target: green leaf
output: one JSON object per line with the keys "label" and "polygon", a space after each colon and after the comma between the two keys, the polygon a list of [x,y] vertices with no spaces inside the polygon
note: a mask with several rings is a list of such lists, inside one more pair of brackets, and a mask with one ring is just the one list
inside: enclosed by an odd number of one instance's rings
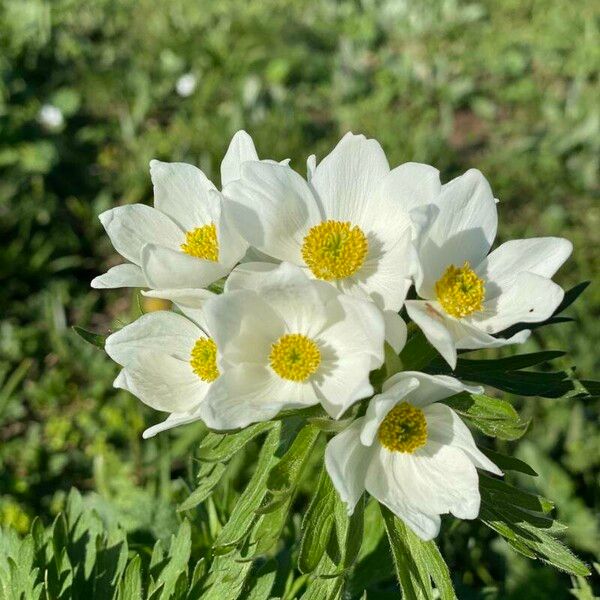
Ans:
{"label": "green leaf", "polygon": [[208,472],[201,480],[198,487],[192,493],[177,509],[180,512],[192,509],[205,500],[211,493],[215,486],[219,483],[226,468],[226,465],[222,463],[213,464]]}
{"label": "green leaf", "polygon": [[279,422],[276,428],[272,429],[267,436],[260,453],[255,471],[244,491],[238,500],[230,516],[228,521],[220,532],[214,544],[215,548],[229,547],[239,542],[246,534],[256,518],[256,509],[260,506],[267,491],[266,483],[270,470],[277,459],[275,455],[279,442],[281,428]]}
{"label": "green leaf", "polygon": [[105,345],[106,338],[107,336],[88,331],[81,327],[77,326],[72,326],[75,333],[87,342],[96,347],[103,349]]}
{"label": "green leaf", "polygon": [[402,370],[419,371],[425,369],[439,354],[436,350],[428,341],[421,331],[417,330],[408,340],[400,355],[400,360],[402,364]]}
{"label": "green leaf", "polygon": [[277,561],[272,559],[262,565],[253,578],[254,581],[250,590],[243,600],[269,600],[271,592],[277,573]]}
{"label": "green leaf", "polygon": [[142,600],[141,562],[140,556],[136,554],[130,562],[120,583],[119,588],[119,600]]}
{"label": "green leaf", "polygon": [[198,450],[197,454],[197,458],[204,462],[224,462],[228,460],[254,438],[271,429],[275,424],[272,422],[263,422],[248,427],[236,433],[220,434],[209,433],[203,441]]}
{"label": "green leaf", "polygon": [[298,561],[299,570],[303,573],[310,573],[316,569],[328,545],[334,521],[334,513],[336,493],[330,478],[325,468],[323,466],[315,494],[312,499],[302,523],[303,533]]}
{"label": "green leaf", "polygon": [[501,469],[504,471],[513,471],[536,477],[538,475],[533,468],[523,461],[515,457],[502,454],[487,448],[480,448],[481,451]]}
{"label": "green leaf", "polygon": [[292,491],[316,441],[320,433],[319,429],[313,425],[307,424],[300,431],[292,443],[289,449],[269,474],[267,481],[267,487],[271,493],[278,495],[286,494]]}
{"label": "green leaf", "polygon": [[519,415],[512,405],[504,400],[478,394],[461,393],[442,401],[487,435],[506,440],[514,440],[522,437],[530,425],[530,421],[522,421]]}

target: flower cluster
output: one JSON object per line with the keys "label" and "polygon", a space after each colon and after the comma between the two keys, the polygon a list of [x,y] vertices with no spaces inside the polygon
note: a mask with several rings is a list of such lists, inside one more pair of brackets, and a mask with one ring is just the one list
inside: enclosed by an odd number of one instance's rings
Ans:
{"label": "flower cluster", "polygon": [[348,133],[318,165],[313,155],[308,160],[306,179],[284,161],[260,160],[250,137],[243,130],[234,136],[221,165],[221,192],[196,166],[152,161],[149,169],[154,187],[154,208],[138,204],[111,209],[99,216],[116,250],[127,260],[91,282],[95,288],[141,287],[148,296],[171,300],[176,310],[149,313],[108,337],[105,350],[122,368],[115,382],[153,408],[170,413],[166,421],[147,430],[144,436],[200,419],[212,430],[228,431],[274,418],[281,412],[321,405],[333,420],[350,414],[349,424],[329,441],[325,454],[326,470],[350,513],[365,490],[392,511],[424,540],[438,535],[442,513],[473,520],[479,513],[480,499],[477,469],[503,474],[476,446],[472,434],[456,413],[440,401],[462,392],[482,392],[451,377],[400,370],[374,388],[372,374],[384,365],[386,345],[397,356],[406,343],[407,327],[400,314],[403,309],[452,369],[456,367],[458,350],[496,347],[525,341],[528,330],[505,338],[501,333],[516,323],[539,322],[549,318],[563,299],[563,290],[550,279],[571,253],[571,243],[561,238],[539,238],[506,242],[490,252],[497,230],[497,202],[485,177],[474,169],[443,185],[435,167],[409,162],[391,169],[379,142]]}

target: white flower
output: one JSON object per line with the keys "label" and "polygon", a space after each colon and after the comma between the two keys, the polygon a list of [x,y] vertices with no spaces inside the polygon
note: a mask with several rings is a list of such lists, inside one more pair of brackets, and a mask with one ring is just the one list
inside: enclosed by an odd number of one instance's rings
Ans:
{"label": "white flower", "polygon": [[406,301],[406,307],[409,315],[453,369],[456,365],[457,349],[473,349],[499,346],[524,341],[531,332],[522,331],[508,339],[492,337],[516,323],[542,321],[550,317],[563,299],[564,291],[550,279],[571,253],[573,244],[562,238],[536,238],[506,242],[487,256],[496,235],[497,225],[496,202],[488,183],[479,171],[471,170],[444,186],[432,205],[433,217],[429,225],[422,229],[416,242],[419,268],[415,281],[417,293],[423,300]]}
{"label": "white flower", "polygon": [[[247,244],[230,224],[223,209],[222,196],[201,170],[191,165],[180,163],[164,163],[153,159],[149,165],[154,188],[154,208],[139,204],[118,207],[102,213],[100,219],[117,251],[130,262],[116,266],[92,281],[92,287],[99,288],[134,287],[148,287],[154,289],[203,288],[229,273],[246,252]],[[221,165],[221,178],[224,186],[239,177],[241,163],[246,160],[259,160],[251,138],[245,131],[239,131],[233,137]]]}
{"label": "white flower", "polygon": [[219,351],[221,376],[212,385],[207,401],[211,414],[206,416],[206,423],[214,429],[232,429],[272,418],[282,409],[297,409],[321,403],[330,415],[337,418],[353,403],[372,394],[374,390],[369,382],[369,372],[382,364],[384,325],[381,313],[373,303],[346,296],[328,284],[310,279],[299,268],[289,264],[248,263],[240,266],[229,277],[225,294],[207,300],[203,308]]}
{"label": "white flower", "polygon": [[195,75],[191,73],[188,73],[183,75],[177,80],[176,85],[176,91],[179,96],[184,97],[188,97],[195,91],[197,84],[197,79]]}
{"label": "white flower", "polygon": [[452,409],[436,402],[463,391],[480,392],[480,388],[471,388],[450,377],[428,375],[416,372],[403,372],[395,375],[384,384],[383,393],[374,397],[370,402],[366,415],[330,440],[325,453],[325,465],[334,485],[351,514],[362,494],[365,490],[399,517],[418,535],[425,540],[433,539],[440,530],[440,515],[450,513],[462,519],[475,519],[479,513],[480,503],[477,467],[499,475],[503,473],[477,448],[469,430]]}
{"label": "white flower", "polygon": [[[345,293],[375,301],[386,313],[386,321],[393,324],[410,285],[411,265],[411,222],[407,213],[412,207],[404,201],[414,189],[425,205],[438,190],[429,181],[432,169],[422,165],[402,166],[390,171],[386,156],[377,141],[348,133],[318,166],[313,155],[308,160],[309,183],[287,166],[254,162],[242,164],[242,177],[227,186],[224,191],[232,221],[251,246],[271,257],[298,265],[313,278],[329,282]],[[388,335],[389,341],[397,348],[404,341]],[[403,329],[396,321],[395,329]]]}
{"label": "white flower", "polygon": [[44,127],[50,131],[57,131],[64,125],[64,117],[62,111],[56,106],[49,104],[44,104],[41,108],[38,115],[38,120]]}
{"label": "white flower", "polygon": [[146,439],[161,431],[183,424],[203,419],[206,395],[219,375],[217,363],[217,348],[209,333],[209,328],[200,308],[194,308],[212,294],[204,290],[197,290],[193,298],[188,298],[190,306],[185,305],[186,298],[173,298],[184,302],[178,304],[187,316],[165,311],[159,311],[147,314],[107,338],[106,350],[110,357],[123,367],[113,385],[129,391],[150,407],[171,413],[163,423],[154,426],[143,432]]}

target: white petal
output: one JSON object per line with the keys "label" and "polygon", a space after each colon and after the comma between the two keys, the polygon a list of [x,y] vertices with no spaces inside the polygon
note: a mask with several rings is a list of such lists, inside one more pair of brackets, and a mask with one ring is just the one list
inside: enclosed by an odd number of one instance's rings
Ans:
{"label": "white petal", "polygon": [[311,179],[311,184],[317,192],[323,207],[325,218],[361,225],[368,220],[368,214],[373,212],[372,202],[376,192],[389,171],[389,167],[385,154],[377,141],[349,133],[344,136],[331,153],[324,158],[317,166]]}
{"label": "white petal", "polygon": [[91,288],[102,289],[128,287],[147,287],[147,283],[140,267],[131,263],[125,263],[112,267],[104,274],[94,278],[91,283]]}
{"label": "white petal", "polygon": [[159,289],[206,287],[228,273],[230,269],[220,263],[195,257],[179,251],[152,244],[146,244],[142,251],[142,269],[149,284],[152,288]]}
{"label": "white petal", "polygon": [[229,269],[233,268],[244,256],[248,249],[248,244],[237,230],[230,215],[228,214],[229,204],[221,193],[214,190],[208,193],[213,202],[217,202],[221,205],[221,210],[217,225],[218,246],[219,254],[219,263],[225,266]]}
{"label": "white petal", "polygon": [[540,322],[550,318],[563,299],[564,293],[561,287],[545,277],[522,271],[515,279],[513,285],[494,299],[484,302],[484,312],[472,315],[469,322],[488,333],[497,333],[517,323]]}
{"label": "white petal", "polygon": [[379,427],[384,418],[394,406],[400,402],[414,390],[418,387],[419,381],[415,377],[406,376],[402,372],[395,380],[393,385],[386,391],[373,397],[368,406],[361,435],[361,442],[367,446],[372,446]]}
{"label": "white petal", "polygon": [[206,336],[196,325],[184,317],[169,311],[158,311],[143,315],[135,321],[109,336],[106,341],[105,348],[109,356],[116,362],[127,367],[140,351],[152,350],[170,355],[180,360],[188,361],[193,347],[196,340]]}
{"label": "white petal", "polygon": [[141,252],[144,245],[148,243],[154,243],[177,249],[183,240],[183,233],[171,219],[157,210],[141,204],[134,204],[111,209],[101,214],[99,218],[108,234],[115,249],[128,260],[137,265],[141,265]]}
{"label": "white petal", "polygon": [[410,300],[405,302],[406,309],[410,317],[420,328],[428,340],[438,351],[453,369],[456,367],[457,356],[455,343],[452,335],[448,328],[448,319],[443,315],[441,311],[436,310],[432,303],[425,301]]}
{"label": "white petal", "polygon": [[[380,448],[374,454],[370,462],[365,479],[366,490],[380,502],[386,506],[423,540],[432,540],[439,532],[441,523],[439,514],[429,508],[428,503],[419,506],[411,501],[411,481],[401,479],[395,471],[396,467],[393,454]],[[400,457],[401,453],[394,453]]]}
{"label": "white petal", "polygon": [[172,218],[185,231],[189,231],[206,224],[217,221],[219,214],[214,204],[209,198],[209,190],[216,188],[200,169],[192,165],[181,163],[167,163],[152,159],[150,163],[150,171],[154,189],[154,207]]}
{"label": "white petal", "polygon": [[225,371],[213,384],[206,401],[207,405],[206,424],[213,429],[225,430],[241,428],[253,423],[272,419],[280,410],[299,408],[318,403],[310,384],[299,384],[281,379],[268,368],[259,365],[243,364]]}
{"label": "white petal", "polygon": [[363,267],[350,279],[358,285],[377,305],[386,310],[400,311],[411,285],[411,231],[407,226],[398,236],[393,246],[389,247],[384,247],[374,256],[366,261]]}
{"label": "white petal", "polygon": [[335,419],[339,419],[354,402],[373,395],[373,388],[369,381],[369,374],[371,370],[372,359],[369,355],[363,354],[356,355],[348,354],[348,356],[341,357],[334,361],[323,359],[320,370],[311,378],[317,391],[320,402],[330,416]]}
{"label": "white petal", "polygon": [[437,202],[439,213],[427,231],[419,249],[419,254],[422,271],[422,281],[417,281],[417,291],[421,297],[430,299],[434,297],[434,285],[449,265],[462,266],[465,261],[469,261],[472,267],[476,268],[486,256],[496,236],[497,224],[497,209],[491,189],[487,181],[479,171],[472,169],[444,186]]}
{"label": "white petal", "polygon": [[380,192],[395,201],[407,212],[415,208],[432,203],[441,192],[441,183],[438,169],[426,164],[407,162],[395,168],[384,178]]}
{"label": "white petal", "polygon": [[289,167],[265,162],[246,162],[242,167],[242,179],[233,182],[227,186],[225,193],[230,204],[227,211],[237,229],[245,238],[249,244],[270,256],[297,264],[302,264],[301,249],[303,240],[310,226],[321,221],[321,218],[316,199],[305,181]]}
{"label": "white petal", "polygon": [[528,272],[542,277],[551,278],[572,253],[572,245],[570,241],[560,238],[547,237],[518,240],[513,240],[506,242],[493,251],[477,268],[477,274],[486,281],[486,300],[491,299],[512,288],[518,275],[523,272]]}
{"label": "white petal", "polygon": [[250,135],[242,129],[234,134],[221,164],[221,181],[222,187],[235,180],[240,179],[241,175],[241,166],[243,162],[250,161],[257,161],[259,158],[252,139]]}
{"label": "white petal", "polygon": [[346,429],[332,438],[327,445],[325,452],[325,466],[334,486],[343,502],[347,505],[348,514],[352,514],[357,503],[365,489],[364,482],[372,450],[362,445],[359,438],[359,434],[363,418],[358,418]]}
{"label": "white petal", "polygon": [[310,182],[314,174],[317,164],[316,156],[313,154],[307,158],[307,181]]}
{"label": "white petal", "polygon": [[373,303],[344,295],[340,295],[327,303],[327,311],[337,315],[336,305],[341,305],[343,312],[343,318],[322,331],[319,337],[337,353],[339,360],[344,360],[348,356],[360,354],[372,356],[371,369],[379,368],[383,362],[384,356],[385,322],[382,313]]}
{"label": "white petal", "polygon": [[405,371],[394,375],[384,382],[382,389],[386,395],[393,395],[395,387],[406,380],[412,378],[416,379],[419,383],[418,387],[411,391],[408,398],[409,402],[415,406],[422,407],[462,392],[468,392],[474,394],[479,394],[483,393],[483,388],[479,386],[470,386],[463,383],[455,378],[443,375],[430,375],[425,373],[410,371]]}
{"label": "white petal", "polygon": [[207,300],[215,296],[215,293],[204,289],[191,289],[182,288],[178,289],[156,290],[149,290],[141,292],[144,296],[169,300],[175,304],[183,313],[186,316],[193,321],[204,331],[209,335],[208,325],[203,310],[204,305]]}
{"label": "white petal", "polygon": [[388,310],[383,312],[385,327],[385,340],[392,348],[398,354],[405,346],[407,338],[407,327],[403,319],[397,312]]}
{"label": "white petal", "polygon": [[114,386],[127,390],[139,398],[142,402],[155,409],[170,412],[182,412],[195,409],[204,399],[210,386],[193,373],[189,362],[179,360],[161,352],[144,350],[137,353],[128,363],[114,382]]}
{"label": "white petal", "polygon": [[447,323],[457,349],[467,349],[496,348],[518,343],[523,343],[528,339],[531,332],[528,330],[524,330],[517,333],[509,338],[496,338],[486,333],[474,325],[469,323],[465,320],[449,319]]}
{"label": "white petal", "polygon": [[267,365],[272,344],[286,331],[284,322],[272,308],[254,292],[247,290],[237,290],[213,297],[204,304],[203,309],[208,328],[216,343],[223,360],[228,364],[235,365],[244,362],[255,363],[261,365]]}
{"label": "white petal", "polygon": [[226,284],[225,290],[245,289],[255,291],[278,313],[285,323],[290,333],[300,333],[312,338],[323,329],[328,321],[334,316],[339,319],[343,317],[343,309],[327,310],[326,304],[329,300],[337,298],[338,293],[334,287],[324,282],[309,279],[303,269],[290,263],[284,262],[280,264],[264,263],[245,263],[236,268],[230,275]]}
{"label": "white petal", "polygon": [[469,429],[455,412],[449,407],[443,404],[431,404],[424,409],[427,422],[427,438],[440,444],[456,446],[465,452],[477,468],[481,468],[502,477],[502,471],[485,455],[477,447]]}
{"label": "white petal", "polygon": [[144,439],[148,439],[161,432],[183,425],[198,421],[203,419],[203,411],[204,403],[200,403],[199,407],[195,410],[184,413],[172,413],[162,422],[150,427],[143,432],[142,436]]}

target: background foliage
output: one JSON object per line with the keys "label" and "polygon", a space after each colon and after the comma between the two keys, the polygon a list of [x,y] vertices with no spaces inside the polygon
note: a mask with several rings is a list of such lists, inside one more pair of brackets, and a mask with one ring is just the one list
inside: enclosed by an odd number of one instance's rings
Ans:
{"label": "background foliage", "polygon": [[[104,333],[155,307],[128,291],[101,293],[89,289],[90,278],[114,264],[115,256],[96,218],[100,211],[119,204],[152,200],[147,164],[151,158],[196,163],[218,182],[218,164],[232,133],[242,127],[252,134],[262,156],[289,158],[300,171],[310,151],[322,157],[347,129],[379,138],[393,164],[412,159],[438,165],[445,180],[474,165],[485,173],[500,200],[501,238],[558,234],[574,241],[575,255],[558,276],[565,288],[598,273],[600,237],[599,175],[600,119],[598,68],[600,61],[600,13],[594,0],[383,1],[209,0],[1,0],[0,5],[0,457],[1,572],[36,515],[39,537],[65,506],[70,487],[79,488],[84,499],[71,498],[71,511],[95,509],[101,519],[93,527],[112,531],[111,556],[139,552],[127,584],[135,587],[139,571],[161,577],[160,558],[150,558],[157,539],[166,550],[171,535],[180,535],[185,554],[174,561],[191,565],[181,586],[188,587],[254,468],[259,445],[254,441],[231,461],[213,497],[194,511],[187,526],[176,509],[193,487],[197,464],[190,459],[205,431],[196,424],[142,443],[141,431],[159,417],[127,394],[110,387],[117,370],[106,356],[71,333],[73,323]],[[533,418],[533,426],[521,442],[497,442],[497,449],[525,458],[541,476],[519,482],[556,502],[558,519],[569,525],[567,542],[590,563],[600,560],[599,498],[600,480],[600,401],[523,399],[505,395],[526,419]],[[516,555],[484,527],[448,520],[439,545],[447,560],[460,598],[594,598],[591,586]],[[558,364],[567,370],[576,364],[581,377],[593,377],[600,366],[600,288],[592,284],[569,312],[576,322],[556,325],[533,337],[524,350],[567,349]],[[300,491],[277,558],[276,594],[291,598],[302,589],[303,577],[291,567],[307,497]],[[396,597],[389,556],[378,586],[368,598]],[[64,122],[55,127],[44,125],[39,110],[49,104],[61,109]],[[197,77],[197,87],[188,98],[176,94],[176,81],[187,72]],[[365,554],[356,570],[373,568]]]}

